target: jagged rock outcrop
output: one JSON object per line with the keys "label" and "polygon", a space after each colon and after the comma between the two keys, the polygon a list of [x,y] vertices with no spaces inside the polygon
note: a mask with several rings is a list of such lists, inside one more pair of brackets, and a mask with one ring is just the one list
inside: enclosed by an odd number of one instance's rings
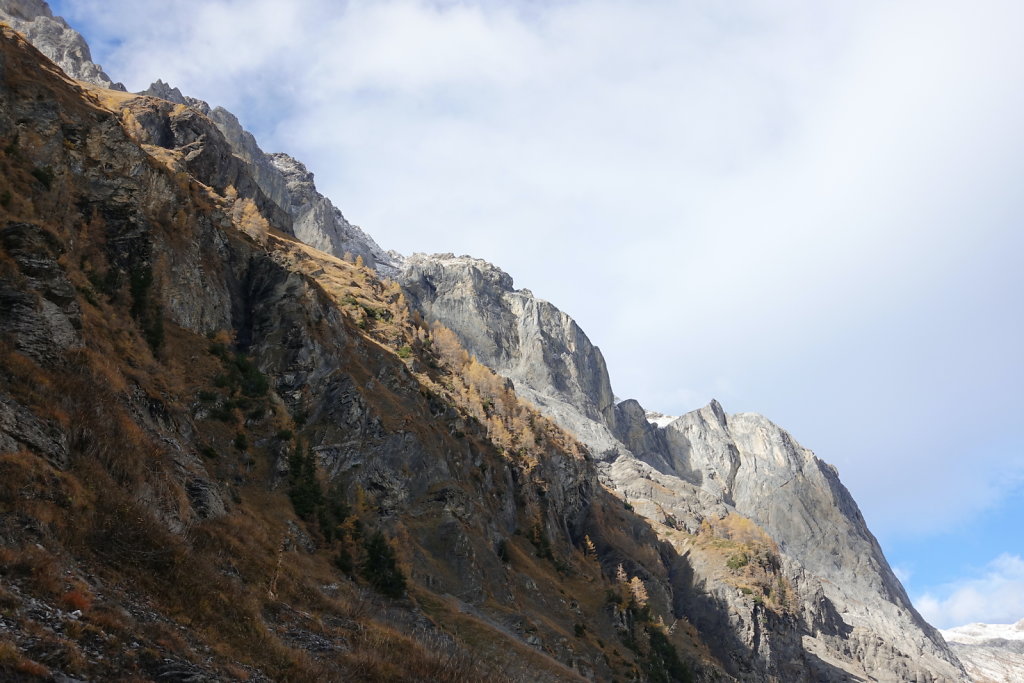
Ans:
{"label": "jagged rock outcrop", "polygon": [[[628,400],[615,404],[602,354],[568,316],[525,290],[514,290],[510,276],[483,260],[448,255],[416,255],[406,260],[400,279],[410,301],[429,320],[436,320],[453,330],[466,347],[483,362],[515,383],[517,391],[589,446],[599,459],[605,482],[650,520],[694,534],[706,519],[718,519],[734,511],[758,524],[777,544],[783,571],[795,591],[806,653],[845,670],[852,676],[871,676],[878,680],[961,681],[964,673],[935,630],[917,614],[835,470],[798,445],[790,435],[758,414],[727,415],[717,402],[672,420],[651,421],[638,401]],[[748,663],[741,676],[763,675],[774,665],[766,647],[760,664]],[[725,591],[720,597],[737,613],[751,612],[748,604]],[[713,587],[710,566],[700,580]]]}
{"label": "jagged rock outcrop", "polygon": [[[961,673],[937,632],[920,617],[888,565],[879,546],[834,468],[801,447],[789,434],[760,415],[747,413],[727,416],[716,401],[709,406],[683,416],[666,426],[667,454],[676,474],[727,502],[741,514],[757,523],[778,543],[786,572],[794,581],[810,636],[822,642],[825,650],[847,653],[871,676],[896,680],[956,680]],[[807,598],[820,594],[831,604],[826,611],[841,616],[842,622],[829,628],[819,606]]]}
{"label": "jagged rock outcrop", "polygon": [[132,97],[121,101],[121,113],[127,124],[135,130],[139,142],[173,151],[181,168],[222,195],[232,192],[239,197],[252,200],[261,213],[278,230],[292,235],[291,215],[265,192],[256,175],[258,168],[233,152],[233,147],[213,120],[196,108],[146,96]]}
{"label": "jagged rock outcrop", "polygon": [[[219,106],[211,109],[206,106],[210,118],[225,136],[233,152],[248,164],[255,180],[266,195],[279,206],[290,213],[290,201],[284,179],[268,157],[259,147],[253,135],[244,129],[234,114]],[[204,101],[199,105],[206,105]]]}
{"label": "jagged rock outcrop", "polygon": [[180,89],[158,79],[145,90],[139,93],[185,106],[209,118],[216,126],[227,142],[232,152],[246,165],[249,174],[265,196],[279,207],[287,211],[289,201],[286,192],[284,179],[258,145],[253,135],[244,129],[239,121],[232,113],[221,107],[211,107],[206,101],[183,94]]}
{"label": "jagged rock outcrop", "polygon": [[[571,318],[547,302],[534,297],[530,291],[514,289],[511,276],[488,262],[467,256],[416,254],[406,259],[398,278],[411,304],[430,320],[436,320],[450,328],[481,362],[513,381],[521,394],[545,409],[550,414],[560,414],[566,422],[578,413],[597,425],[613,407],[614,398],[603,356]],[[617,446],[610,434],[596,433],[588,443],[603,439],[612,450]],[[587,425],[581,422],[576,431],[583,431]]]}
{"label": "jagged rock outcrop", "polygon": [[259,146],[254,136],[243,127],[234,114],[221,107],[211,107],[205,101],[183,95],[179,89],[158,80],[142,93],[186,106],[204,115],[214,122],[230,146],[231,150],[246,166],[249,174],[265,196],[288,214],[293,234],[305,243],[340,258],[347,254],[354,258],[361,257],[364,263],[389,278],[397,273],[396,266],[403,258],[396,253],[384,251],[373,239],[358,227],[350,224],[332,202],[317,191],[312,173],[299,161],[284,153],[266,154]]}
{"label": "jagged rock outcrop", "polygon": [[24,35],[38,49],[71,77],[104,87],[124,91],[122,83],[114,83],[98,64],[93,63],[89,47],[81,35],[70,27],[61,17],[55,17],[45,0],[5,0],[0,6],[0,21],[5,22]]}
{"label": "jagged rock outcrop", "polygon": [[317,191],[312,173],[300,162],[287,154],[275,153],[266,157],[285,182],[285,194],[282,205],[286,207],[293,218],[295,235],[309,245],[340,258],[347,254],[354,258],[361,257],[364,263],[387,277],[393,277],[397,272],[396,266],[401,257],[393,253],[387,253],[368,235],[358,227],[349,223],[332,202]]}
{"label": "jagged rock outcrop", "polygon": [[940,631],[950,647],[963,663],[973,683],[1015,683],[1024,677],[1024,618],[1014,624],[989,624],[977,623]]}

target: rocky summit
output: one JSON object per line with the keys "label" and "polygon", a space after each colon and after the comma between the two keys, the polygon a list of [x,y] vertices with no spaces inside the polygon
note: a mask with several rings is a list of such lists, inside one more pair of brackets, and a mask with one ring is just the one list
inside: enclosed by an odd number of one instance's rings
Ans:
{"label": "rocky summit", "polygon": [[0,356],[0,675],[4,680],[743,681],[967,681],[959,654],[915,611],[837,472],[760,414],[729,414],[717,402],[675,418],[615,398],[603,355],[569,315],[521,288],[500,268],[469,256],[401,254],[383,249],[316,189],[312,172],[288,154],[266,154],[235,116],[159,80],[142,93],[127,93],[92,62],[86,42],[40,0],[2,0],[0,9]]}

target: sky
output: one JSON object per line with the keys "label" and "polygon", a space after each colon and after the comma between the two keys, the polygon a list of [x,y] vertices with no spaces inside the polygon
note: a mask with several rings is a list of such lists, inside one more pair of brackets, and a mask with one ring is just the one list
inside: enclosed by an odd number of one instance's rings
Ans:
{"label": "sky", "polygon": [[284,151],[307,163],[322,192],[387,250],[470,254],[495,262],[523,286],[572,315],[606,356],[615,393],[662,412],[679,415],[717,398],[729,412],[762,412],[838,469],[920,612],[939,628],[977,621],[1008,623],[1024,618],[1024,229],[1024,40],[1024,4],[1013,0],[866,0],[852,4],[791,0],[684,1],[308,0],[65,0],[51,4],[89,40],[96,61],[133,91],[160,79],[236,114],[267,152]]}

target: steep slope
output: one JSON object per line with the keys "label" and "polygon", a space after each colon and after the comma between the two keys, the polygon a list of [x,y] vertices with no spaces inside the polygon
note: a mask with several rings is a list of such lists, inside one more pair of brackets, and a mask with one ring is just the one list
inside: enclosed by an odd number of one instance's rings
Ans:
{"label": "steep slope", "polygon": [[[281,221],[282,225],[295,223],[288,231],[307,244],[340,257],[347,253],[359,257],[369,266],[391,276],[400,256],[386,252],[367,234],[347,221],[338,209],[315,188],[312,175],[301,163],[285,154],[266,154],[233,114],[220,107],[211,107],[202,100],[184,95],[176,88],[159,79],[141,94],[188,107],[191,114],[199,113],[213,123],[237,160],[232,163],[242,168],[259,195],[270,201],[261,203],[261,210],[270,210],[271,205],[291,216],[291,220]],[[0,4],[0,19],[24,35],[32,44],[73,78],[107,89],[126,90],[120,83],[113,83],[100,66],[92,62],[90,50],[84,39],[60,17],[55,17],[44,0],[3,0]]]}
{"label": "steep slope", "polygon": [[942,635],[963,663],[973,683],[1014,683],[1024,677],[1024,619],[1014,624],[990,624],[976,623],[941,631]]}
{"label": "steep slope", "polygon": [[361,258],[365,264],[388,278],[397,273],[396,264],[402,260],[397,253],[387,253],[368,235],[358,227],[349,223],[332,202],[317,191],[313,175],[302,163],[286,154],[277,153],[266,156],[285,182],[286,196],[282,200],[293,218],[295,235],[306,244],[339,257]]}
{"label": "steep slope", "polygon": [[[890,680],[962,680],[963,671],[940,637],[915,611],[835,470],[798,445],[791,436],[761,416],[750,414],[727,416],[717,402],[676,419],[652,423],[643,407],[631,399],[615,405],[602,356],[570,318],[525,290],[514,290],[511,278],[490,264],[466,257],[416,255],[406,260],[400,279],[412,303],[428,318],[449,327],[476,357],[514,382],[518,392],[589,446],[599,458],[604,481],[650,521],[694,535],[704,523],[736,513],[757,524],[778,547],[782,571],[794,590],[794,610],[802,622],[805,650],[848,671],[850,675]],[[730,600],[730,610],[750,610],[742,597]]]}
{"label": "steep slope", "polygon": [[580,437],[597,457],[608,458],[621,451],[621,445],[605,425],[605,417],[614,411],[614,400],[603,356],[571,318],[547,302],[536,298],[527,290],[516,290],[509,275],[490,263],[467,256],[415,254],[404,261],[398,279],[411,303],[428,319],[439,321],[454,331],[465,346],[484,364],[513,381],[519,393]]}
{"label": "steep slope", "polygon": [[[303,245],[272,222],[282,214],[222,181],[246,179],[202,115],[153,98],[88,88],[68,77],[6,27],[0,42],[0,522],[0,675],[6,680],[92,679],[197,680],[690,680],[731,680],[725,669],[762,661],[729,625],[736,617],[696,582],[690,561],[599,485],[595,465],[577,442],[519,401],[505,382],[468,356],[451,334],[418,321],[396,285],[378,280],[373,271]],[[777,654],[749,680],[814,680],[786,611],[760,610],[750,624]],[[725,662],[707,646],[710,637],[729,654]],[[701,633],[693,625],[697,618],[718,628]]]}
{"label": "steep slope", "polygon": [[867,673],[877,676],[882,672],[895,673],[899,678],[912,680],[930,672],[944,678],[954,678],[958,670],[946,662],[955,661],[935,630],[917,614],[835,469],[801,447],[789,434],[760,415],[750,414],[726,415],[716,401],[709,406],[681,417],[665,427],[666,457],[673,465],[672,473],[712,493],[763,528],[779,544],[784,568],[804,602],[801,610],[815,649],[852,653]]}

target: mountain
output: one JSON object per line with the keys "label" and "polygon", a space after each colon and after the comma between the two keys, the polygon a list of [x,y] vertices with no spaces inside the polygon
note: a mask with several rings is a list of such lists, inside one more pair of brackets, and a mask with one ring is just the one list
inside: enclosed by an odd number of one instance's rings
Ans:
{"label": "mountain", "polygon": [[411,314],[400,290],[368,269],[308,247],[272,224],[259,208],[257,187],[246,196],[225,181],[251,181],[204,120],[146,97],[98,89],[69,78],[6,27],[0,43],[0,165],[0,514],[0,671],[4,680],[566,680],[644,677],[651,680],[722,679],[721,665],[671,602],[681,558],[601,486],[585,448],[517,400],[505,383]]}
{"label": "mountain", "polygon": [[916,614],[835,471],[761,415],[727,415],[717,402],[679,418],[653,417],[636,401],[616,401],[601,353],[570,317],[478,258],[387,253],[318,192],[306,167],[284,154],[266,154],[233,115],[158,81],[142,94],[113,89],[78,35],[39,2],[2,2],[0,8],[10,26],[48,26],[27,34],[67,75],[10,30],[4,29],[0,135],[5,173],[0,183],[0,373],[0,553],[0,670],[9,678],[291,679],[444,680],[740,680],[745,681],[964,680],[963,669],[938,634]]}
{"label": "mountain", "polygon": [[[412,303],[427,319],[447,325],[479,360],[514,382],[517,392],[535,404],[539,410],[584,442],[598,458],[603,483],[650,521],[661,537],[687,553],[692,536],[708,524],[735,514],[754,523],[777,547],[780,574],[807,650],[856,676],[909,680],[957,680],[964,674],[940,635],[917,614],[837,472],[764,417],[754,414],[727,415],[717,402],[677,418],[650,420],[642,405],[632,399],[615,403],[606,366],[600,352],[569,317],[527,290],[514,290],[512,278],[492,265],[474,258],[416,255],[406,260],[399,278]],[[725,598],[731,612],[754,614],[763,595],[751,594]],[[715,582],[714,576],[700,576],[701,582]]]}
{"label": "mountain", "polygon": [[1024,675],[1024,619],[1014,624],[989,624],[977,623],[941,631],[942,635],[963,663],[972,680],[978,683],[1013,683],[1022,679]]}

